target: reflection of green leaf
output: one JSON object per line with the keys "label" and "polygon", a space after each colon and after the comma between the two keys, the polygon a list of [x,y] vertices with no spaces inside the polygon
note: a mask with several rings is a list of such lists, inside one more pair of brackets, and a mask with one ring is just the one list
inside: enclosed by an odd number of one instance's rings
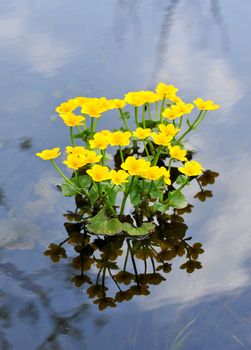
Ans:
{"label": "reflection of green leaf", "polygon": [[180,209],[185,208],[188,204],[188,203],[184,195],[179,191],[173,191],[169,193],[168,198],[168,204],[174,208]]}
{"label": "reflection of green leaf", "polygon": [[128,223],[124,223],[120,222],[117,218],[107,219],[104,208],[100,210],[98,214],[91,219],[89,224],[87,226],[88,231],[89,231],[96,234],[105,235],[114,235],[119,233],[124,232],[132,236],[140,236],[145,235],[149,233],[154,230],[155,225],[152,223],[143,223],[141,227],[137,228],[134,227]]}

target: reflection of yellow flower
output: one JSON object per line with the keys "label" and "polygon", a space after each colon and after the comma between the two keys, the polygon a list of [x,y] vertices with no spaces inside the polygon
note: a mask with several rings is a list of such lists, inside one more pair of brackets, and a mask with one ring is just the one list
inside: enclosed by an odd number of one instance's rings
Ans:
{"label": "reflection of yellow flower", "polygon": [[93,140],[90,140],[90,147],[92,148],[96,148],[102,150],[106,149],[109,144],[109,138],[102,133],[102,132],[98,132],[94,135]]}
{"label": "reflection of yellow flower", "polygon": [[171,158],[172,158],[182,161],[187,161],[186,155],[187,151],[182,149],[178,146],[173,146],[173,148],[170,144],[168,147]]}
{"label": "reflection of yellow flower", "polygon": [[166,108],[162,113],[162,116],[168,119],[173,120],[177,118],[182,116],[182,113],[177,109],[170,108]]}
{"label": "reflection of yellow flower", "polygon": [[161,169],[157,166],[151,166],[153,167],[149,167],[145,172],[144,170],[141,174],[142,177],[150,180],[154,180],[154,181],[159,179],[162,175],[162,173]]}
{"label": "reflection of yellow flower", "polygon": [[163,133],[157,133],[159,134],[151,133],[151,136],[155,144],[164,146],[168,146],[170,142],[173,138],[174,137],[170,135],[168,136],[167,136]]}
{"label": "reflection of yellow flower", "polygon": [[162,166],[160,169],[161,170],[164,181],[167,185],[170,185],[171,183],[170,175],[170,171],[166,169],[166,168]]}
{"label": "reflection of yellow flower", "polygon": [[79,156],[75,154],[69,154],[67,158],[63,163],[67,165],[70,168],[76,170],[86,165],[86,160],[84,156]]}
{"label": "reflection of yellow flower", "polygon": [[178,170],[182,173],[188,176],[196,176],[201,174],[203,169],[201,165],[201,164],[194,160],[193,160],[185,163],[184,167],[179,167]]}
{"label": "reflection of yellow flower", "polygon": [[134,136],[140,139],[144,139],[150,136],[151,134],[151,129],[149,128],[144,129],[144,128],[139,127],[136,129],[137,130],[133,132],[133,136]]}
{"label": "reflection of yellow flower", "polygon": [[116,131],[117,132],[110,133],[108,137],[109,137],[109,139],[111,146],[126,146],[130,144],[130,142],[131,132],[127,131],[126,132]]}
{"label": "reflection of yellow flower", "polygon": [[143,159],[136,159],[136,158],[132,156],[128,156],[130,157],[127,157],[125,162],[121,164],[121,168],[127,170],[131,176],[135,175],[139,176],[150,167],[150,162],[148,162]]}
{"label": "reflection of yellow flower", "polygon": [[162,98],[166,97],[168,99],[169,97],[173,98],[178,90],[178,88],[177,88],[172,85],[166,85],[165,83],[161,82],[160,82],[156,88],[156,91],[158,95]]}
{"label": "reflection of yellow flower", "polygon": [[60,114],[60,116],[66,125],[70,127],[82,125],[84,124],[82,123],[85,119],[85,117],[76,115],[73,113],[67,113],[65,114]]}
{"label": "reflection of yellow flower", "polygon": [[89,169],[86,171],[89,176],[96,182],[99,182],[104,181],[110,179],[109,168],[105,166],[98,165],[94,165],[91,169]]}
{"label": "reflection of yellow flower", "polygon": [[174,128],[176,127],[172,124],[165,125],[163,124],[159,124],[159,126],[158,126],[161,132],[162,133],[166,135],[167,136],[173,136],[173,137],[181,130],[178,128]]}
{"label": "reflection of yellow flower", "polygon": [[197,99],[193,101],[195,105],[196,105],[199,110],[215,110],[219,108],[220,108],[220,106],[216,104],[211,100],[204,100],[201,98],[197,98]]}
{"label": "reflection of yellow flower", "polygon": [[43,159],[44,160],[51,160],[57,158],[61,153],[60,154],[60,149],[59,147],[55,147],[57,148],[43,150],[42,152],[35,153],[37,154],[35,155]]}
{"label": "reflection of yellow flower", "polygon": [[116,170],[111,170],[110,175],[111,181],[116,185],[120,185],[122,183],[128,182],[128,179],[129,175],[126,171],[122,170],[114,171]]}

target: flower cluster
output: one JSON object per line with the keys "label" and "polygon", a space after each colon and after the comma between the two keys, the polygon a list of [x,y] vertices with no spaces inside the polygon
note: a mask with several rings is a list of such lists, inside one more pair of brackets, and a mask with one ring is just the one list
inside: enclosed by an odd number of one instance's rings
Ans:
{"label": "flower cluster", "polygon": [[[154,210],[165,212],[171,207],[181,208],[187,204],[184,196],[181,191],[192,178],[202,174],[203,168],[199,162],[191,159],[191,153],[185,147],[182,141],[190,131],[196,128],[204,118],[208,110],[215,110],[220,107],[211,100],[196,99],[191,103],[186,103],[177,95],[178,89],[171,85],[160,82],[154,91],[128,92],[123,99],[92,98],[79,96],[62,103],[56,110],[63,122],[69,127],[71,146],[67,146],[64,153],[58,147],[40,152],[36,154],[40,158],[51,161],[53,165],[65,180],[62,186],[62,190],[65,195],[72,195],[81,194],[94,206],[99,202],[101,209],[105,208],[113,217],[123,218],[126,202],[129,196],[132,205],[136,207],[143,202],[151,202]],[[124,125],[118,130],[97,130],[98,121],[103,114],[112,110],[117,110]],[[74,171],[73,176],[69,179],[53,160],[63,153],[64,158],[62,163]],[[118,161],[113,164],[109,152],[114,154],[116,151]],[[121,203],[116,200],[118,192],[123,192],[123,197]],[[134,119],[135,127],[131,123],[130,119]],[[76,141],[81,141],[82,145],[77,145]],[[130,111],[124,111],[127,105]],[[197,115],[192,114],[197,109]],[[174,172],[179,176],[173,177]]]}

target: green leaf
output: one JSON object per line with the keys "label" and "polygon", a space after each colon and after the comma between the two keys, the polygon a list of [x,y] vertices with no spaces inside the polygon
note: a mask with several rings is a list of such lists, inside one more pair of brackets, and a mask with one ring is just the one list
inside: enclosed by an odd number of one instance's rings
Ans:
{"label": "green leaf", "polygon": [[169,205],[159,202],[155,202],[153,205],[153,207],[156,211],[165,212],[166,212],[169,206]]}
{"label": "green leaf", "polygon": [[77,188],[75,187],[77,186],[72,185],[69,183],[65,181],[61,186],[62,194],[63,192],[64,196],[75,196],[78,192]]}
{"label": "green leaf", "polygon": [[[86,189],[84,190],[88,190],[92,182],[92,181],[89,175],[82,175],[84,176],[79,176],[79,179],[80,187]],[[74,182],[77,183],[76,179]]]}
{"label": "green leaf", "polygon": [[186,181],[187,180],[187,176],[185,175],[179,175],[176,180],[175,183],[179,185],[183,185]]}
{"label": "green leaf", "polygon": [[155,225],[152,223],[143,223],[141,227],[137,228],[133,227],[130,223],[124,223],[120,222],[118,218],[107,219],[104,208],[102,208],[97,215],[92,218],[87,226],[88,231],[96,234],[105,235],[114,235],[119,233],[124,232],[132,236],[140,236],[148,234],[155,229]]}
{"label": "green leaf", "polygon": [[90,196],[90,200],[92,205],[94,205],[94,204],[98,198],[99,196],[99,195],[94,186],[92,186],[89,192]]}
{"label": "green leaf", "polygon": [[124,111],[126,112],[123,112],[123,114],[126,119],[130,119],[130,113],[128,111]]}
{"label": "green leaf", "polygon": [[138,188],[136,187],[130,194],[130,200],[132,204],[133,205],[135,206],[139,204],[141,199],[141,192],[140,188]]}
{"label": "green leaf", "polygon": [[168,204],[174,208],[178,209],[182,209],[185,208],[188,204],[188,203],[184,195],[179,191],[173,191],[169,193],[168,198]]}

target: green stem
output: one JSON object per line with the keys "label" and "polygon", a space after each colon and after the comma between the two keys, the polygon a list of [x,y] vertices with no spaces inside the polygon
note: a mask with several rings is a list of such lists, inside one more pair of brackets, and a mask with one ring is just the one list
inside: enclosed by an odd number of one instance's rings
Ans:
{"label": "green stem", "polygon": [[142,107],[142,124],[144,128],[146,128],[145,119],[145,103]]}
{"label": "green stem", "polygon": [[182,115],[180,118],[180,121],[178,127],[180,129],[182,127],[183,117]]}
{"label": "green stem", "polygon": [[193,129],[202,121],[207,111],[206,110],[203,114],[203,111],[200,111],[197,117],[194,122],[182,135],[177,141],[179,142]]}
{"label": "green stem", "polygon": [[148,151],[147,148],[145,140],[143,140],[144,148],[146,152],[148,160],[150,161],[150,156]]}
{"label": "green stem", "polygon": [[155,118],[157,122],[158,120],[159,113],[158,110],[158,102],[156,102],[155,105],[155,115],[156,113]]}
{"label": "green stem", "polygon": [[119,111],[122,119],[128,131],[129,129],[130,131],[130,129],[125,116],[124,115],[123,111],[120,107],[119,110]]}
{"label": "green stem", "polygon": [[120,215],[121,217],[124,213],[125,206],[127,198],[132,188],[135,177],[136,176],[132,176],[131,181],[130,183],[127,191],[125,191],[122,201],[120,213]]}
{"label": "green stem", "polygon": [[187,184],[189,182],[189,178],[188,176],[186,180],[178,189],[177,188],[171,196],[170,194],[170,196],[167,200],[162,203],[167,204],[168,204],[173,197],[174,197],[176,193],[181,191]]}
{"label": "green stem", "polygon": [[161,153],[162,148],[163,147],[159,146],[158,150],[153,160],[153,166],[155,166],[157,164],[159,157]]}
{"label": "green stem", "polygon": [[72,145],[73,146],[75,147],[76,146],[73,135],[73,127],[70,127],[70,134]]}
{"label": "green stem", "polygon": [[164,107],[166,97],[164,96],[162,100],[160,112],[160,121],[162,124],[162,118],[163,120],[162,114]]}
{"label": "green stem", "polygon": [[101,160],[101,164],[104,165],[105,161],[105,151],[106,153],[105,149],[103,150],[101,150],[102,157]]}
{"label": "green stem", "polygon": [[138,114],[138,108],[136,105],[134,111],[135,109],[135,122],[137,127],[139,127]]}
{"label": "green stem", "polygon": [[121,163],[124,163],[124,158],[122,148],[123,147],[119,146],[119,150],[121,161]]}
{"label": "green stem", "polygon": [[172,160],[172,157],[169,161],[169,163],[168,170],[170,174],[170,172],[171,166],[173,158]]}
{"label": "green stem", "polygon": [[151,121],[152,121],[152,116],[150,108],[150,104],[149,103],[147,104],[148,114]]}
{"label": "green stem", "polygon": [[95,118],[91,117],[91,130],[90,139],[94,138],[93,137],[94,127],[94,119]]}

